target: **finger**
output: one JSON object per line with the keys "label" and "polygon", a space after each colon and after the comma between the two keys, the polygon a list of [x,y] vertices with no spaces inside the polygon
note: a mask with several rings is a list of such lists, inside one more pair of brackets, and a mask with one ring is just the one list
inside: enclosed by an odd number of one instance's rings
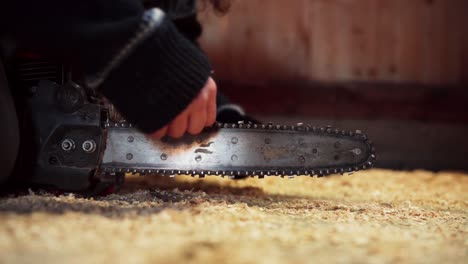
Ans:
{"label": "finger", "polygon": [[179,138],[183,136],[185,133],[187,129],[188,123],[188,115],[187,111],[184,111],[175,118],[171,123],[168,128],[167,134],[171,137],[175,138]]}
{"label": "finger", "polygon": [[166,126],[162,128],[155,132],[150,135],[153,138],[160,139],[166,135],[168,128],[168,126]]}
{"label": "finger", "polygon": [[187,131],[191,134],[194,135],[198,134],[202,131],[205,126],[206,120],[206,111],[205,109],[201,109],[191,114],[190,113]]}
{"label": "finger", "polygon": [[212,88],[207,92],[209,92],[208,96],[207,109],[207,118],[205,126],[211,126],[216,120],[216,99],[217,89],[216,84],[210,77]]}

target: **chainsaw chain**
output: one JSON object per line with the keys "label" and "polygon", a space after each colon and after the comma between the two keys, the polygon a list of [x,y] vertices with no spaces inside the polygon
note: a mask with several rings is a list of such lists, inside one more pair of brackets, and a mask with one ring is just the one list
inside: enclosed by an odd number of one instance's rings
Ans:
{"label": "chainsaw chain", "polygon": [[[337,129],[330,126],[322,127],[317,127],[300,123],[296,125],[281,125],[270,123],[262,124],[245,123],[241,121],[237,123],[224,123],[216,122],[213,126],[214,129],[248,129],[271,130],[294,131],[301,131],[310,132],[319,135],[333,135],[345,137],[352,137],[355,139],[363,141],[371,150],[367,160],[359,164],[347,167],[339,167],[323,168],[311,170],[287,170],[247,171],[241,170],[237,171],[229,170],[172,170],[167,170],[127,168],[101,167],[100,171],[111,174],[120,173],[126,173],[143,175],[152,174],[173,177],[177,175],[189,175],[193,177],[197,176],[201,178],[212,175],[233,178],[243,178],[248,176],[262,178],[266,176],[276,176],[293,178],[296,176],[314,176],[321,177],[336,174],[342,174],[347,173],[351,174],[356,171],[368,169],[373,167],[376,159],[375,150],[372,143],[366,134],[359,130],[353,131]],[[104,128],[131,128],[135,125],[124,121],[119,122],[104,122]]]}

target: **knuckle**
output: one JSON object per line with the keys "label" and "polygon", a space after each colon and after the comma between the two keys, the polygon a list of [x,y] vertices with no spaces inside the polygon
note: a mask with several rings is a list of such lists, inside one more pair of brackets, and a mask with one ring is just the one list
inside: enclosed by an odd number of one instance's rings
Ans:
{"label": "knuckle", "polygon": [[161,139],[163,135],[158,133],[155,133],[150,136],[156,139]]}
{"label": "knuckle", "polygon": [[175,133],[171,135],[169,135],[173,138],[178,139],[182,137],[183,135],[183,133]]}
{"label": "knuckle", "polygon": [[212,91],[216,91],[217,90],[217,86],[216,83],[212,80],[211,79],[210,85],[211,86],[209,86]]}
{"label": "knuckle", "polygon": [[196,135],[200,133],[203,129],[203,126],[198,126],[191,128],[189,131],[190,134],[192,135]]}
{"label": "knuckle", "polygon": [[183,136],[184,132],[185,132],[183,128],[179,127],[171,127],[171,129],[169,131],[168,135],[173,138],[179,138]]}

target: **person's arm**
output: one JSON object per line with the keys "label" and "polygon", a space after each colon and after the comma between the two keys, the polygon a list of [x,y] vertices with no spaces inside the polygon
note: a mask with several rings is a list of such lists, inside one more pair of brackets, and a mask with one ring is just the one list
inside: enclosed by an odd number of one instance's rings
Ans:
{"label": "person's arm", "polygon": [[182,113],[187,111],[192,102],[199,97],[201,89],[207,86],[211,68],[204,53],[181,35],[162,10],[155,8],[146,11],[138,0],[76,0],[72,1],[52,0],[30,1],[8,1],[12,3],[1,3],[1,30],[16,40],[18,45],[29,50],[68,59],[82,66],[86,73],[85,84],[102,92],[129,121],[136,124],[143,132],[152,133],[168,125]]}

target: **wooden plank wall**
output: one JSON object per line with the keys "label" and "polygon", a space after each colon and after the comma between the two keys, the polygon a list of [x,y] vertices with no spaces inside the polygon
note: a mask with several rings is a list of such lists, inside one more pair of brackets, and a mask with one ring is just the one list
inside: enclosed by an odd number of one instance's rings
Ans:
{"label": "wooden plank wall", "polygon": [[280,80],[305,80],[331,82],[347,82],[351,81],[376,82],[411,83],[438,85],[455,85],[468,83],[468,0],[265,0],[234,0],[230,12],[224,16],[216,16],[207,8],[199,14],[204,27],[204,32],[201,42],[215,66],[218,78],[250,83],[262,83]]}

